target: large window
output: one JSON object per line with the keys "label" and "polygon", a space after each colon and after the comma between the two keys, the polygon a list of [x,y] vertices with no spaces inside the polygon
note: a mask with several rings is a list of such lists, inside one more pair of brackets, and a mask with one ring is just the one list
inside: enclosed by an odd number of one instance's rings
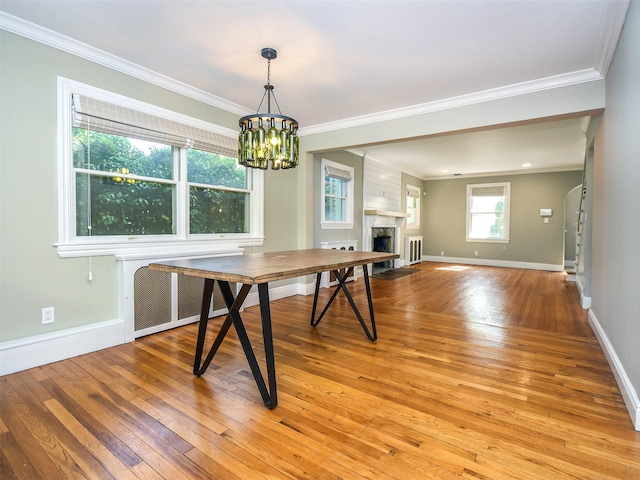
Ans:
{"label": "large window", "polygon": [[187,149],[189,196],[190,200],[189,211],[189,233],[194,234],[206,234],[249,233],[249,221],[250,216],[249,205],[250,192],[247,185],[247,168],[237,164],[237,159],[191,149]]}
{"label": "large window", "polygon": [[507,243],[509,239],[509,210],[510,182],[500,183],[467,185],[467,241],[488,242]]}
{"label": "large window", "polygon": [[61,256],[77,256],[87,254],[113,254],[124,248],[147,248],[149,244],[171,246],[211,246],[212,242],[237,245],[254,245],[262,242],[262,173],[238,165],[235,155],[237,133],[198,120],[61,78],[61,157],[60,161],[61,195],[61,212],[59,252]]}
{"label": "large window", "polygon": [[322,211],[321,228],[353,228],[353,182],[354,168],[324,159],[322,161],[323,182],[322,197]]}
{"label": "large window", "polygon": [[406,220],[406,227],[409,229],[418,229],[420,226],[420,188],[412,185],[407,185],[406,198],[406,213],[409,215]]}

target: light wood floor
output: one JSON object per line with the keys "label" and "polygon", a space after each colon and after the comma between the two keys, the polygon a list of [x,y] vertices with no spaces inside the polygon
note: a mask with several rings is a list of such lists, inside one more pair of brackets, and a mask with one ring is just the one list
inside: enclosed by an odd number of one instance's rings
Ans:
{"label": "light wood floor", "polygon": [[[196,326],[191,325],[97,352],[0,378],[0,463],[2,479],[113,478],[168,479],[522,479],[640,479],[640,433],[634,431],[610,369],[579,305],[574,284],[564,282],[565,274],[484,267],[454,268],[448,264],[425,263],[413,267],[418,272],[392,281],[372,279],[379,339],[369,343],[342,295],[317,328],[308,326],[312,297],[296,296],[272,302],[279,404],[273,411],[264,407],[235,334],[231,332],[206,374],[197,379],[191,374]],[[250,307],[242,314],[252,339],[260,343],[258,307]],[[356,282],[356,299],[364,304],[363,283]],[[209,322],[212,333],[221,325],[218,319]]]}

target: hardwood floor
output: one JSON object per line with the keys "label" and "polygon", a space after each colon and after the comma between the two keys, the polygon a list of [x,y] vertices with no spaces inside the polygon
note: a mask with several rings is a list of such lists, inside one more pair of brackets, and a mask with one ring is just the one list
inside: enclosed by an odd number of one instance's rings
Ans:
{"label": "hardwood floor", "polygon": [[[279,404],[273,411],[264,407],[235,333],[231,331],[207,372],[199,379],[191,374],[197,327],[191,325],[140,339],[135,342],[2,377],[0,381],[0,471],[3,479],[113,478],[152,479],[561,479],[640,479],[640,433],[634,430],[610,369],[580,307],[575,285],[565,282],[563,273],[425,263],[413,266],[417,272],[394,280],[372,279],[379,339],[374,344],[367,340],[342,294],[316,329],[309,326],[312,297],[296,296],[272,302]],[[251,306],[242,315],[254,345],[260,344],[259,311]],[[365,305],[363,281],[354,285],[358,304]],[[208,327],[213,335],[222,319],[213,319]],[[260,363],[264,355],[256,348]]]}

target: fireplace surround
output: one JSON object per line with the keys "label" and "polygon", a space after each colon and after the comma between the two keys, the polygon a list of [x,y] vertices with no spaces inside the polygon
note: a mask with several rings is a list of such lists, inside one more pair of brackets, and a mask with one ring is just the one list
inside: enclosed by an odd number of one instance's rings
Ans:
{"label": "fireplace surround", "polygon": [[[363,249],[392,253],[399,253],[399,230],[408,215],[405,213],[380,210],[364,210]],[[372,273],[377,273],[391,268],[395,268],[400,266],[398,258],[391,261],[374,264],[372,269]]]}

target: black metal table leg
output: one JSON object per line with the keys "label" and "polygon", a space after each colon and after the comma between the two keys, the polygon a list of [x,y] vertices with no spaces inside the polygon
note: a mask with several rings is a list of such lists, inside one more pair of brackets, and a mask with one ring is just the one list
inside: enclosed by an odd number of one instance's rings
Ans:
{"label": "black metal table leg", "polygon": [[320,286],[322,274],[322,272],[321,272],[317,274],[315,289],[314,298],[311,317],[311,325],[316,327],[317,323],[314,323],[316,309],[317,307],[318,297]]}
{"label": "black metal table leg", "polygon": [[368,271],[368,267],[365,263],[363,266],[365,284],[371,324],[371,331],[369,330],[346,285],[346,280],[351,274],[354,267],[350,267],[343,277],[337,269],[333,271],[338,283],[333,293],[319,317],[315,320],[315,313],[319,287],[320,273],[318,276],[314,301],[314,307],[312,311],[311,326],[317,326],[336,297],[339,291],[343,290],[360,324],[368,338],[372,341],[377,340],[377,333],[374,314]]}
{"label": "black metal table leg", "polygon": [[369,335],[365,326],[361,319],[361,323],[367,335],[372,341],[377,339],[377,333],[371,292],[370,282],[368,272],[368,265],[363,265],[364,278],[368,304],[372,329],[372,335]]}
{"label": "black metal table leg", "polygon": [[203,295],[203,310],[201,314],[200,324],[196,354],[194,362],[194,374],[200,376],[205,372],[222,342],[226,336],[233,321],[231,313],[240,309],[251,287],[247,285],[243,286],[235,299],[227,282],[219,281],[219,285],[229,312],[214,341],[206,357],[204,362],[200,365],[201,356],[205,340],[210,300],[207,302],[205,311],[205,297],[211,298],[213,287],[208,291],[207,286],[208,278],[205,281],[205,291]]}
{"label": "black metal table leg", "polygon": [[215,280],[209,279],[205,279],[201,307],[198,335],[194,360],[193,374],[200,376],[200,363],[202,355],[206,333],[212,296]]}
{"label": "black metal table leg", "polygon": [[268,284],[258,284],[263,336],[263,341],[268,379],[270,396],[270,404],[266,405],[270,408],[274,408],[277,404],[277,393],[274,351],[269,297]]}
{"label": "black metal table leg", "polygon": [[274,352],[268,291],[268,284],[258,284],[262,320],[263,334],[269,389],[267,387],[245,327],[239,312],[252,286],[243,284],[240,291],[235,298],[227,281],[218,281],[220,288],[229,311],[204,361],[200,364],[205,341],[209,310],[213,291],[214,280],[205,279],[198,337],[194,362],[194,374],[200,376],[205,372],[222,342],[226,336],[231,325],[233,324],[265,405],[272,409],[277,405],[277,399]]}

